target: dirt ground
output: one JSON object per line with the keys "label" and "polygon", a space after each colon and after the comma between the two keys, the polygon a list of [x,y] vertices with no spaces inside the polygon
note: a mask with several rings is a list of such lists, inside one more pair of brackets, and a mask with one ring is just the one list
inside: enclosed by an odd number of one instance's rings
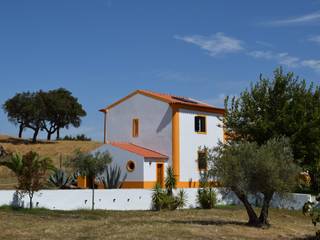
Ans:
{"label": "dirt ground", "polygon": [[15,211],[7,208],[0,208],[0,239],[154,239],[252,239],[312,239],[315,233],[315,229],[308,217],[303,216],[301,212],[284,210],[270,209],[270,216],[271,228],[261,229],[250,227],[246,225],[247,218],[245,210],[240,207],[225,207],[211,210],[198,210],[200,209],[155,212],[149,211],[87,211],[83,210],[75,211],[52,211],[41,209]]}

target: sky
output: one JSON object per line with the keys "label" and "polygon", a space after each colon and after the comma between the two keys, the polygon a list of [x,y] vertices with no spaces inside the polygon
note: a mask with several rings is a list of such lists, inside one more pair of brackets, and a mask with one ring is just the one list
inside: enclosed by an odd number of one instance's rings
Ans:
{"label": "sky", "polygon": [[[238,95],[252,83],[258,80],[260,74],[270,78],[274,69],[281,66],[287,71],[292,71],[309,82],[320,83],[320,0],[271,0],[265,1],[245,0],[241,1],[217,0],[164,0],[160,1],[150,0],[95,0],[39,1],[31,0],[19,1],[1,0],[0,5],[0,105],[19,92],[55,89],[61,87],[70,90],[83,106],[87,113],[80,128],[62,131],[62,135],[83,133],[96,140],[103,140],[103,114],[97,111],[137,89],[142,89],[194,98],[222,107],[224,97]],[[17,135],[18,129],[8,121],[4,112],[0,108],[0,134]],[[23,136],[30,137],[32,132],[27,130]]]}

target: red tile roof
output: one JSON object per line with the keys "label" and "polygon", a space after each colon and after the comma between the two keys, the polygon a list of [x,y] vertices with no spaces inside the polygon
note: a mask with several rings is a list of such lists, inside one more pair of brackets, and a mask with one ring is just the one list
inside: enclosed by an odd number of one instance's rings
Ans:
{"label": "red tile roof", "polygon": [[131,152],[144,157],[147,158],[167,159],[168,159],[168,156],[165,155],[155,151],[130,143],[122,142],[111,142],[109,144],[115,147]]}
{"label": "red tile roof", "polygon": [[116,102],[110,105],[103,109],[100,109],[100,111],[105,112],[109,109],[117,105],[136,94],[141,94],[167,103],[173,105],[178,105],[182,107],[187,107],[192,109],[213,112],[224,114],[224,109],[213,106],[198,100],[192,99],[192,98],[173,95],[161,93],[158,93],[146,90],[137,90],[132,93]]}

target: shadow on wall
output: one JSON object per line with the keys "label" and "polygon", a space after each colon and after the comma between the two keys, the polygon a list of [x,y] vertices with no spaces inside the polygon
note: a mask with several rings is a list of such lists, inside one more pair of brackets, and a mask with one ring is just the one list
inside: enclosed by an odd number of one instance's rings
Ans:
{"label": "shadow on wall", "polygon": [[166,112],[159,125],[156,131],[157,131],[158,134],[160,132],[171,122],[172,112],[170,107],[168,107]]}

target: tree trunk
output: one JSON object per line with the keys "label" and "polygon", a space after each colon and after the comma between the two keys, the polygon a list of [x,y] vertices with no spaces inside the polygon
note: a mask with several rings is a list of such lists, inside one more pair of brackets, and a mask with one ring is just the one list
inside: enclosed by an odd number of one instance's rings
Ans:
{"label": "tree trunk", "polygon": [[94,195],[94,187],[95,189],[94,182],[95,178],[93,178],[95,177],[91,178],[92,188],[92,209],[93,211],[95,206]]}
{"label": "tree trunk", "polygon": [[39,132],[39,128],[36,128],[34,131],[32,142],[35,143],[36,143],[38,134]]}
{"label": "tree trunk", "polygon": [[33,207],[33,202],[32,199],[33,201],[33,196],[29,194],[29,209],[32,209]]}
{"label": "tree trunk", "polygon": [[268,218],[268,213],[270,202],[273,196],[273,193],[268,193],[264,194],[263,204],[260,214],[259,219],[260,225],[269,225]]}
{"label": "tree trunk", "polygon": [[52,133],[50,132],[48,132],[47,135],[47,140],[50,141],[51,139],[51,137]]}
{"label": "tree trunk", "polygon": [[256,213],[255,212],[248,200],[246,195],[245,194],[238,191],[234,191],[237,196],[244,205],[246,209],[248,217],[249,217],[248,225],[257,226],[259,225],[259,220]]}
{"label": "tree trunk", "polygon": [[21,138],[22,138],[22,134],[24,129],[24,125],[21,123],[19,127],[19,133],[18,137]]}
{"label": "tree trunk", "polygon": [[60,128],[58,126],[57,131],[56,140],[60,140]]}

